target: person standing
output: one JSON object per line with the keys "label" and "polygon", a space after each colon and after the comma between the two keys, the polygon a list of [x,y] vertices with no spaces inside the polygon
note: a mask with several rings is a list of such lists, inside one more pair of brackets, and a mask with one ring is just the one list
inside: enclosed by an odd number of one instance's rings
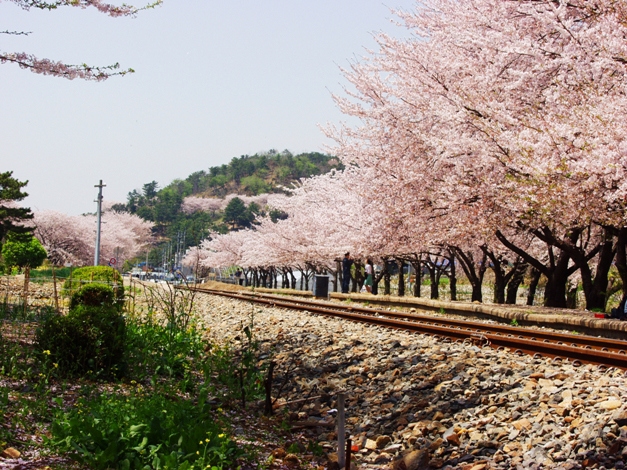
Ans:
{"label": "person standing", "polygon": [[373,279],[373,272],[374,270],[373,265],[373,261],[369,258],[368,258],[366,263],[365,270],[366,278],[364,284],[368,293],[372,293]]}
{"label": "person standing", "polygon": [[235,273],[235,277],[237,281],[237,284],[241,286],[242,284],[243,286],[243,274],[240,268],[238,268]]}
{"label": "person standing", "polygon": [[351,267],[353,263],[352,259],[350,258],[350,254],[348,251],[344,256],[342,263],[342,293],[346,294],[349,293],[350,282],[351,278]]}

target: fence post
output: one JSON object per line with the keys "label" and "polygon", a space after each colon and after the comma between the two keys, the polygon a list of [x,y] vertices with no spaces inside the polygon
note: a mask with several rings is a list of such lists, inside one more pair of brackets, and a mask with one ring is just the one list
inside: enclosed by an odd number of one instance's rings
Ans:
{"label": "fence post", "polygon": [[52,270],[53,280],[53,288],[55,305],[55,309],[56,313],[60,313],[58,299],[57,284],[56,272],[53,266]]}
{"label": "fence post", "polygon": [[343,468],[345,465],[345,396],[343,392],[338,395],[338,403],[337,407],[338,411],[337,424],[338,452],[338,463],[340,468]]}
{"label": "fence post", "polygon": [[23,310],[24,314],[26,314],[28,305],[28,297],[29,285],[30,271],[30,267],[26,265],[24,273],[25,279],[24,277],[23,298]]}

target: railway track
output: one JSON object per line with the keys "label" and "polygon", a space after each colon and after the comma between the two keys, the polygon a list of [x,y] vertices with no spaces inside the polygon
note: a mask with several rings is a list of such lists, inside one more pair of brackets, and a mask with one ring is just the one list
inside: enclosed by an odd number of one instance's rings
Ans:
{"label": "railway track", "polygon": [[197,292],[228,297],[282,308],[293,309],[396,329],[435,336],[445,341],[462,341],[481,346],[489,346],[499,349],[507,349],[516,354],[550,357],[555,361],[571,361],[575,365],[586,363],[596,364],[601,366],[627,369],[627,341],[602,338],[586,335],[558,333],[536,329],[508,326],[489,323],[452,319],[441,316],[409,313],[352,305],[346,305],[330,302],[288,298],[279,295],[255,293],[246,291],[233,292],[199,287],[188,288]]}

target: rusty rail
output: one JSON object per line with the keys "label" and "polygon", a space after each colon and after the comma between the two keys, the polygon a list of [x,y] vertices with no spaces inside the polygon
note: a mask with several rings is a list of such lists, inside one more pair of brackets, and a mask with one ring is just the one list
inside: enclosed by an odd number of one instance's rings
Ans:
{"label": "rusty rail", "polygon": [[527,328],[507,326],[488,323],[451,319],[441,316],[415,314],[327,302],[292,299],[270,294],[225,291],[197,287],[191,288],[199,292],[259,303],[274,307],[303,310],[308,312],[355,321],[461,341],[507,349],[517,354],[541,355],[564,361],[569,360],[576,364],[589,363],[612,367],[627,369],[627,341],[615,340],[585,335],[558,333]]}

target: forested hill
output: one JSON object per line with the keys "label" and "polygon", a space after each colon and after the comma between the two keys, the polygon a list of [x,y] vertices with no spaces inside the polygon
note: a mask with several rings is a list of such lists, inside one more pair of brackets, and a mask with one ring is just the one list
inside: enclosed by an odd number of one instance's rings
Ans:
{"label": "forested hill", "polygon": [[238,194],[250,196],[281,191],[280,187],[289,185],[299,179],[325,173],[333,169],[341,168],[341,164],[337,158],[317,152],[294,155],[288,151],[278,152],[272,151],[233,158],[230,163],[195,172],[183,180],[177,179],[161,189],[155,181],[144,184],[141,190],[134,190],[128,193],[127,203],[114,206],[114,209],[127,211],[138,215],[147,220],[155,222],[157,235],[163,237],[173,239],[183,230],[186,234],[186,245],[190,246],[198,243],[212,230],[223,232],[228,230],[228,225],[221,214],[202,212],[187,215],[180,210],[183,199],[189,196],[220,198],[230,194]]}

